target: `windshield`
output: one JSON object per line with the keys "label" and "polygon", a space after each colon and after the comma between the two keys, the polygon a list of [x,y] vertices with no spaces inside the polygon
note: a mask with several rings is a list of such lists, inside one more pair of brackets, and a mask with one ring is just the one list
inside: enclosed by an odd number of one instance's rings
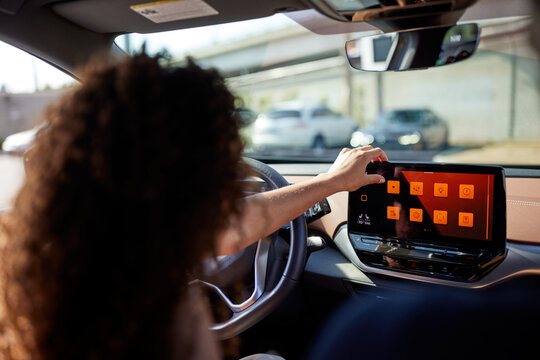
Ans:
{"label": "windshield", "polygon": [[[500,164],[539,165],[540,158],[540,121],[538,59],[529,42],[529,18],[506,18],[478,22],[481,29],[481,39],[477,53],[461,63],[424,70],[401,72],[365,72],[351,69],[344,53],[345,41],[374,33],[355,33],[332,35],[316,35],[283,15],[276,16],[244,22],[146,35],[133,34],[117,37],[117,44],[127,50],[136,51],[145,43],[148,51],[154,53],[165,50],[170,56],[172,65],[185,63],[185,56],[192,56],[201,66],[218,68],[235,94],[239,108],[246,109],[253,115],[253,121],[248,121],[242,131],[246,146],[245,151],[250,156],[281,161],[299,159],[324,162],[333,160],[341,148],[369,145],[382,147],[392,160]],[[371,43],[362,54],[362,61],[377,63],[386,58],[387,43]],[[290,120],[300,117],[299,107],[308,108],[313,107],[303,115],[301,123]],[[313,111],[316,107],[326,111]],[[286,107],[293,102],[296,107]]]}

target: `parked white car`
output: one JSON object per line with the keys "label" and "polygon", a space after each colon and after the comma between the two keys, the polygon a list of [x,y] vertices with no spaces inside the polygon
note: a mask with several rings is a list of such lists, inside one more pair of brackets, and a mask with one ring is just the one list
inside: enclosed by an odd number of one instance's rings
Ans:
{"label": "parked white car", "polygon": [[312,104],[301,102],[286,102],[274,106],[269,112],[259,115],[253,127],[252,144],[254,148],[284,148],[288,147],[303,148],[323,148],[348,145],[352,132],[358,127],[352,119],[333,112],[326,105],[318,103]]}
{"label": "parked white car", "polygon": [[40,125],[28,130],[27,130],[12,134],[6,137],[2,144],[2,151],[10,153],[21,154],[28,150],[33,144],[37,133],[44,125]]}

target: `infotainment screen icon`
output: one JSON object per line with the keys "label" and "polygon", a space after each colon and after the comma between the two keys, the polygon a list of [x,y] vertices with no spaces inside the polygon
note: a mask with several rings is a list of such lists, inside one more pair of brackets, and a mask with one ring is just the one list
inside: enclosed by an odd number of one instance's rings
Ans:
{"label": "infotainment screen icon", "polygon": [[[367,173],[377,173],[385,177],[387,183],[370,185],[350,193],[348,230],[352,242],[360,257],[376,266],[391,267],[417,272],[425,265],[425,269],[436,269],[437,262],[445,263],[446,276],[463,277],[467,280],[477,278],[480,272],[485,272],[485,268],[477,271],[473,269],[487,262],[504,257],[506,245],[506,208],[504,182],[504,172],[501,167],[439,164],[375,163],[368,166]],[[377,247],[361,245],[371,240],[381,243]],[[434,271],[426,271],[427,275],[441,275]],[[412,269],[405,266],[412,261]],[[467,272],[462,265],[466,263]]]}

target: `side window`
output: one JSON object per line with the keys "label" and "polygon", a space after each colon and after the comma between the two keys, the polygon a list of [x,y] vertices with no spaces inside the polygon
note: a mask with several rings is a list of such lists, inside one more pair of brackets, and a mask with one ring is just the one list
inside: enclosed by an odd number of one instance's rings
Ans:
{"label": "side window", "polygon": [[21,155],[32,146],[36,132],[35,125],[48,105],[76,83],[71,77],[43,61],[36,58],[29,54],[0,41],[0,150],[0,173],[2,177],[0,184],[0,209],[11,207],[11,202],[24,180],[24,168]]}
{"label": "side window", "polygon": [[317,108],[319,109],[315,109],[312,114],[312,117],[316,118],[319,117],[319,118],[326,117],[330,117],[335,116],[335,114],[327,108]]}
{"label": "side window", "polygon": [[431,126],[436,124],[437,121],[436,120],[435,115],[430,112],[425,112],[423,116],[424,118],[424,124],[427,125]]}
{"label": "side window", "polygon": [[392,114],[388,114],[385,118],[386,122],[390,123],[393,122],[399,122],[400,118],[399,117],[396,113],[390,113]]}
{"label": "side window", "polygon": [[0,142],[4,151],[10,152],[9,148],[4,148],[6,138],[12,134],[31,129],[40,118],[45,108],[71,87],[76,84],[75,80],[61,71],[41,60],[25,52],[3,42],[0,42]]}

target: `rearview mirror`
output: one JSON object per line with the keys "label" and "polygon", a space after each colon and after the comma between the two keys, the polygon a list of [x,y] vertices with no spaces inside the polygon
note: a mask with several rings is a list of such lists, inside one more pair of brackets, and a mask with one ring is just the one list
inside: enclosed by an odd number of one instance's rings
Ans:
{"label": "rearview mirror", "polygon": [[374,35],[346,42],[346,52],[350,65],[356,69],[368,71],[399,71],[420,69],[450,64],[469,58],[476,50],[480,37],[479,27],[475,24],[464,24],[462,25],[434,27],[422,29]]}

